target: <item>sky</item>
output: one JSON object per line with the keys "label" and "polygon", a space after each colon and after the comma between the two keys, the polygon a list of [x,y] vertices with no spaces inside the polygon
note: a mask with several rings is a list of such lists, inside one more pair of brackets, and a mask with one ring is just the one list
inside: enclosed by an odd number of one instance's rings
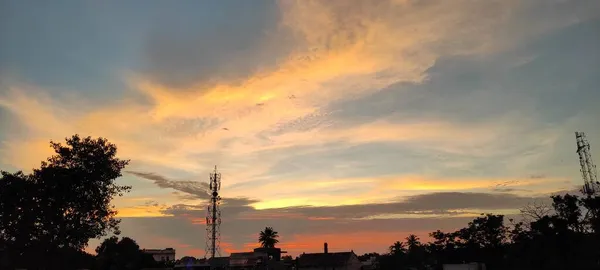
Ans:
{"label": "sky", "polygon": [[[0,170],[29,171],[52,154],[49,143],[75,134],[106,138],[118,147],[118,157],[132,160],[117,183],[132,186],[132,192],[113,201],[121,219],[122,235],[134,238],[142,248],[175,248],[178,256],[204,257],[208,174],[217,166],[222,175],[221,255],[256,248],[259,231],[270,225],[280,234],[280,247],[293,255],[320,251],[326,241],[331,251],[384,252],[394,242],[414,233],[426,241],[430,231],[460,229],[482,212],[517,216],[519,208],[557,193],[576,190],[581,183],[574,131],[585,131],[592,146],[592,155],[600,162],[600,44],[600,0],[507,0],[239,1],[67,1],[37,2],[9,0],[0,2]],[[93,250],[101,240],[94,239],[87,250]]]}

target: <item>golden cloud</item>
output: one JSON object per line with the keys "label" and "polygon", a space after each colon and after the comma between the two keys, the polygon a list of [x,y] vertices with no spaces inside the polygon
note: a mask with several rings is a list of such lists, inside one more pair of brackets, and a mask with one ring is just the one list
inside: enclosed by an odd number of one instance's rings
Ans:
{"label": "golden cloud", "polygon": [[564,179],[538,179],[525,177],[521,178],[464,178],[441,177],[441,178],[430,177],[419,175],[411,175],[395,178],[381,180],[383,189],[404,190],[435,191],[439,191],[444,190],[448,191],[457,190],[463,190],[487,188],[493,188],[498,186],[505,187],[520,187],[543,183],[547,184],[564,181]]}
{"label": "golden cloud", "polygon": [[117,217],[121,218],[130,217],[159,217],[172,216],[161,212],[164,210],[164,206],[153,206],[142,206],[126,207],[122,207],[118,208]]}
{"label": "golden cloud", "polygon": [[[328,206],[355,205],[394,201],[403,196],[413,196],[426,193],[435,192],[469,191],[490,192],[498,191],[529,196],[537,195],[559,190],[564,186],[565,179],[560,177],[550,178],[510,177],[498,178],[465,177],[461,178],[424,175],[396,175],[392,176],[357,178],[343,178],[319,179],[308,182],[300,180],[286,180],[286,183],[293,183],[294,188],[289,190],[279,188],[286,185],[281,183],[269,183],[248,188],[244,191],[251,193],[263,190],[271,190],[270,196],[251,205],[257,210],[261,210],[300,206],[315,206],[319,207]],[[330,193],[341,186],[348,188],[354,191]]]}
{"label": "golden cloud", "polygon": [[[226,163],[233,168],[228,174],[229,184],[239,183],[266,172],[274,162],[297,152],[289,151],[276,155],[256,156],[263,152],[301,146],[318,146],[333,142],[356,144],[372,142],[409,142],[446,151],[468,151],[464,144],[485,145],[503,135],[512,123],[498,122],[482,125],[459,125],[437,119],[416,123],[394,123],[383,120],[358,126],[346,127],[331,125],[334,120],[321,110],[334,101],[354,99],[399,82],[422,82],[425,72],[439,57],[457,54],[481,54],[494,49],[495,39],[492,30],[502,26],[510,19],[508,14],[519,6],[516,1],[433,1],[425,3],[414,1],[283,1],[279,3],[281,15],[280,27],[286,35],[292,35],[296,41],[287,56],[281,58],[277,66],[256,71],[241,82],[221,81],[209,84],[199,82],[184,90],[158,84],[145,74],[130,72],[125,76],[131,87],[148,99],[135,99],[126,94],[124,99],[102,107],[93,107],[88,100],[47,96],[43,90],[25,85],[15,85],[4,95],[0,95],[0,105],[9,111],[26,132],[7,133],[2,149],[2,162],[21,168],[30,168],[49,155],[49,150],[43,142],[50,139],[59,140],[73,133],[105,137],[119,146],[120,156],[133,159],[133,164],[180,169],[195,173],[208,171],[213,165]],[[318,124],[310,127],[303,119],[313,117]],[[272,204],[290,206],[292,198]],[[280,37],[276,35],[264,42],[276,44]]]}

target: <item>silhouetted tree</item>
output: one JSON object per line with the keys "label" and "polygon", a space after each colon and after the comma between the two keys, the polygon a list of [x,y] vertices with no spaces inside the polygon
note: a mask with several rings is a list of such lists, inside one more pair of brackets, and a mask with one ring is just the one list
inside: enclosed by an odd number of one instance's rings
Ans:
{"label": "silhouetted tree", "polygon": [[112,231],[118,234],[119,220],[115,218],[116,211],[110,203],[114,197],[123,195],[130,187],[117,185],[115,181],[121,174],[121,170],[128,164],[128,160],[121,160],[116,157],[117,147],[103,138],[93,139],[89,137],[83,138],[75,135],[67,139],[65,144],[49,142],[55,153],[30,174],[2,172],[0,180],[0,244],[8,249],[11,266],[21,266],[34,269],[39,267],[63,269],[65,259],[61,256],[72,253],[64,251],[69,249],[79,251],[83,249],[91,238],[101,237]]}
{"label": "silhouetted tree", "polygon": [[406,244],[400,241],[395,241],[388,249],[389,253],[380,257],[380,264],[382,269],[401,269],[406,266]]}
{"label": "silhouetted tree", "polygon": [[30,175],[26,175],[21,172],[14,173],[10,173],[2,171],[0,175],[0,246],[7,252],[6,256],[12,262],[17,262],[21,254],[31,249],[31,240],[36,238],[39,231],[36,223],[42,218],[38,210],[38,203],[36,197],[37,188],[32,180]]}
{"label": "silhouetted tree", "polygon": [[442,264],[447,263],[457,263],[461,261],[458,255],[456,239],[456,233],[445,233],[439,230],[438,231],[430,233],[429,236],[435,240],[427,245],[427,250],[430,255],[430,263],[434,265]]}
{"label": "silhouetted tree", "polygon": [[147,254],[142,252],[137,244],[132,238],[124,237],[120,240],[116,237],[111,237],[104,240],[95,250],[97,254],[96,259],[96,269],[101,270],[124,269],[138,269],[146,267],[155,267],[159,266],[159,263],[155,262],[151,254]]}
{"label": "silhouetted tree", "polygon": [[488,214],[477,218],[470,222],[467,227],[458,231],[459,246],[462,252],[460,257],[467,262],[473,262],[482,261],[492,266],[487,268],[493,269],[502,265],[502,260],[504,253],[504,247],[508,240],[508,229],[504,224],[504,215],[497,215]]}
{"label": "silhouetted tree", "polygon": [[414,234],[410,234],[407,238],[406,236],[406,243],[409,253],[411,250],[415,250],[418,249],[421,245],[419,238],[415,235]]}
{"label": "silhouetted tree", "polygon": [[195,263],[198,259],[194,257],[190,256],[185,256],[180,259],[176,261],[176,264],[185,264],[183,265],[191,264]]}
{"label": "silhouetted tree", "polygon": [[274,248],[277,243],[279,243],[279,239],[278,241],[279,236],[277,231],[274,231],[272,227],[267,227],[262,231],[261,231],[259,235],[258,242],[261,243],[261,247],[268,248]]}
{"label": "silhouetted tree", "polygon": [[398,255],[403,254],[406,252],[406,248],[404,243],[400,241],[397,241],[389,247],[389,251],[391,255]]}
{"label": "silhouetted tree", "polygon": [[421,243],[419,239],[416,235],[412,234],[405,238],[407,247],[406,254],[406,263],[407,265],[415,268],[420,269],[424,267],[426,262],[425,263],[426,252],[425,248]]}
{"label": "silhouetted tree", "polygon": [[[512,247],[515,251],[511,252],[510,263],[518,269],[598,269],[598,246],[594,231],[591,226],[593,215],[597,208],[592,204],[586,206],[586,202],[595,201],[594,196],[582,199],[574,195],[567,194],[563,196],[552,196],[553,213],[542,217],[529,223],[530,230],[522,230],[513,236]],[[584,217],[582,211],[588,212]]]}
{"label": "silhouetted tree", "polygon": [[550,214],[553,210],[552,207],[540,200],[536,200],[519,209],[523,222],[523,226],[528,226],[532,222]]}

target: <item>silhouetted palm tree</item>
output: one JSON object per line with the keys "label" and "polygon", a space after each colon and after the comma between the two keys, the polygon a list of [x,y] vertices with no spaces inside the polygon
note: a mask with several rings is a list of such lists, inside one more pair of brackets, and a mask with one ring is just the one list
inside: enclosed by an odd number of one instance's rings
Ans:
{"label": "silhouetted palm tree", "polygon": [[272,227],[266,227],[265,230],[260,232],[258,242],[261,243],[261,247],[268,248],[274,248],[275,244],[279,243],[278,236],[279,238],[278,232],[274,231]]}
{"label": "silhouetted palm tree", "polygon": [[407,249],[407,253],[406,264],[419,269],[423,267],[425,259],[425,251],[418,237],[414,234],[410,234],[406,239]]}
{"label": "silhouetted palm tree", "polygon": [[390,253],[390,254],[394,255],[401,254],[405,252],[405,245],[403,242],[397,241],[394,244],[389,247]]}
{"label": "silhouetted palm tree", "polygon": [[417,249],[417,248],[421,246],[421,244],[418,237],[416,235],[412,234],[411,234],[406,238],[407,244],[406,242],[409,251],[412,251]]}

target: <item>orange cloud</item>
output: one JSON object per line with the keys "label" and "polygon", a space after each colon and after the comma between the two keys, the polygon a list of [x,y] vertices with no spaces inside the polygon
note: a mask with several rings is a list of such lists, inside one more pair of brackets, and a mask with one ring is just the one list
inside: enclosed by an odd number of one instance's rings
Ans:
{"label": "orange cloud", "polygon": [[240,252],[247,252],[250,251],[244,248],[234,248],[234,246],[232,243],[228,242],[221,242],[220,244],[220,248],[226,253],[228,254]]}
{"label": "orange cloud", "polygon": [[122,218],[127,217],[158,217],[171,216],[173,215],[164,214],[162,211],[164,210],[164,206],[137,206],[133,207],[122,207],[117,209],[118,212],[116,216]]}
{"label": "orange cloud", "polygon": [[467,191],[484,191],[507,190],[511,193],[529,196],[546,193],[553,191],[560,190],[566,179],[558,177],[550,178],[506,177],[489,178],[469,177],[464,178],[420,175],[405,175],[407,176],[390,177],[379,179],[378,186],[368,191],[364,196],[366,198],[378,196],[385,198],[420,194],[428,192]]}
{"label": "orange cloud", "polygon": [[[234,240],[238,242],[238,244],[234,244],[231,239],[227,237],[223,237],[221,240],[220,245],[221,250],[228,254],[239,252],[247,252],[251,251],[256,248],[260,247],[260,244],[256,241],[249,242],[245,242],[244,243],[242,239],[236,239]],[[256,235],[252,235],[245,238],[246,240],[249,239],[256,239]]]}
{"label": "orange cloud", "polygon": [[[271,196],[251,205],[257,210],[301,206],[328,206],[351,205],[379,202],[387,202],[396,200],[400,197],[422,194],[426,192],[471,191],[489,191],[509,189],[511,193],[530,196],[534,195],[533,191],[541,191],[534,194],[560,190],[567,179],[558,177],[552,178],[505,177],[490,178],[468,177],[459,178],[428,175],[393,175],[389,176],[357,178],[315,179],[317,180],[307,183],[303,181],[289,181],[294,183],[294,191],[279,190],[280,183],[269,183],[248,189],[263,189],[272,190]],[[330,194],[328,190],[335,190],[341,186],[348,188],[356,187],[356,190],[363,190],[363,192],[353,192],[351,196],[343,193]]]}
{"label": "orange cloud", "polygon": [[357,197],[348,197],[346,194],[334,195],[327,194],[327,190],[319,192],[308,196],[304,195],[298,195],[291,193],[286,194],[286,196],[279,196],[282,198],[266,198],[259,202],[251,204],[253,208],[258,210],[289,207],[300,206],[328,206],[349,205],[360,204],[372,198],[366,198],[361,196]]}
{"label": "orange cloud", "polygon": [[193,218],[192,219],[191,218],[192,224],[197,225],[206,225],[206,219],[204,218]]}
{"label": "orange cloud", "polygon": [[253,219],[257,220],[270,219],[292,219],[305,218],[302,214],[296,213],[264,213],[253,211],[246,213],[239,214],[241,215],[236,219],[248,220],[252,220]]}
{"label": "orange cloud", "polygon": [[383,189],[403,190],[418,190],[422,191],[443,190],[465,190],[483,188],[493,188],[497,186],[502,186],[519,187],[542,183],[560,182],[565,180],[563,179],[544,179],[520,178],[450,178],[434,177],[418,175],[409,175],[395,178],[382,179],[381,181]]}
{"label": "orange cloud", "polygon": [[309,220],[332,220],[336,218],[330,217],[308,217]]}

